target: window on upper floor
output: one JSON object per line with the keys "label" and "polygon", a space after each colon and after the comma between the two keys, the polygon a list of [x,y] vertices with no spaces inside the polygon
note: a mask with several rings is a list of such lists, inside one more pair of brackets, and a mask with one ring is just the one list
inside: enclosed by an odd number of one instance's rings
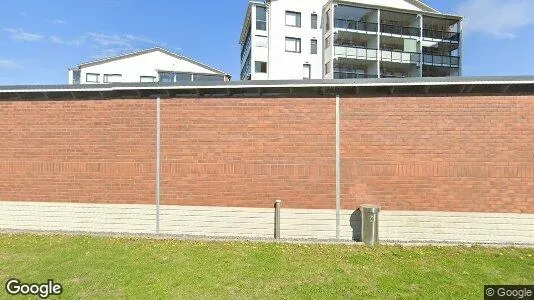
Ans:
{"label": "window on upper floor", "polygon": [[302,53],[301,52],[301,40],[300,38],[286,37],[285,42],[285,48],[286,52]]}
{"label": "window on upper floor", "polygon": [[174,82],[175,74],[172,72],[159,72],[159,81],[162,82],[166,82],[166,83],[170,82]]}
{"label": "window on upper floor", "polygon": [[97,83],[99,82],[99,74],[93,73],[87,73],[86,76],[86,82]]}
{"label": "window on upper floor", "polygon": [[318,52],[318,48],[317,39],[311,39],[311,54],[317,54]]}
{"label": "window on upper floor", "polygon": [[318,15],[316,14],[311,14],[311,28],[313,29],[317,29],[318,27]]}
{"label": "window on upper floor", "polygon": [[175,82],[190,82],[194,79],[192,79],[192,74],[190,73],[176,73],[175,76],[176,79]]}
{"label": "window on upper floor", "polygon": [[259,61],[255,61],[255,72],[258,73],[267,73],[267,62]]}
{"label": "window on upper floor", "polygon": [[301,27],[301,13],[298,12],[286,11],[285,19],[286,23],[286,26],[299,27]]}
{"label": "window on upper floor", "polygon": [[193,74],[193,81],[196,82],[203,82],[220,81],[224,81],[224,76],[215,74],[212,75],[208,74]]}
{"label": "window on upper floor", "polygon": [[156,82],[156,77],[154,76],[140,76],[140,82]]}
{"label": "window on upper floor", "polygon": [[266,30],[267,28],[267,14],[266,7],[256,6],[256,29],[259,30]]}
{"label": "window on upper floor", "polygon": [[255,40],[255,46],[258,47],[268,47],[268,40],[267,36],[256,35]]}
{"label": "window on upper floor", "polygon": [[73,84],[80,84],[81,78],[81,71],[78,70],[76,71],[77,70],[73,71]]}
{"label": "window on upper floor", "polygon": [[122,78],[122,75],[120,74],[104,74],[104,83],[108,83],[121,82]]}

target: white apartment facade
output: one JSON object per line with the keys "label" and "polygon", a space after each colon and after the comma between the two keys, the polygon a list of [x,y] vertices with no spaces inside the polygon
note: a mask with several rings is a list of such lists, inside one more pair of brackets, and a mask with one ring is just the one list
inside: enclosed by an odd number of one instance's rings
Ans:
{"label": "white apartment facade", "polygon": [[241,80],[247,80],[291,79],[318,78],[322,73],[322,31],[321,27],[322,7],[323,0],[273,0],[268,2],[258,1],[250,1],[248,8],[240,40],[241,48]]}
{"label": "white apartment facade", "polygon": [[69,69],[69,84],[97,84],[139,82],[180,82],[203,81],[228,81],[231,79],[230,75],[214,68],[189,58],[171,52],[161,48],[153,48],[149,49],[113,57],[106,58],[81,64],[73,68]]}
{"label": "white apartment facade", "polygon": [[462,62],[462,17],[444,14],[417,0],[268,0],[264,1],[250,1],[241,35],[241,80],[326,79],[412,77],[434,77],[461,76]]}

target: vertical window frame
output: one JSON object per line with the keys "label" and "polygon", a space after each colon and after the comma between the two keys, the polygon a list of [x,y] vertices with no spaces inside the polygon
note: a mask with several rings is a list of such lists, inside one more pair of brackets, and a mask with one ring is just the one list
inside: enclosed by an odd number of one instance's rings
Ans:
{"label": "vertical window frame", "polygon": [[[267,8],[263,6],[256,6],[256,30],[266,31],[267,29]],[[265,13],[265,20],[261,19],[258,18],[258,11],[261,10]],[[261,26],[259,25],[262,24]]]}
{"label": "vertical window frame", "polygon": [[310,54],[318,54],[318,40],[314,38],[310,40]]}
{"label": "vertical window frame", "polygon": [[311,16],[311,29],[318,29],[318,14],[314,13],[312,13]]}

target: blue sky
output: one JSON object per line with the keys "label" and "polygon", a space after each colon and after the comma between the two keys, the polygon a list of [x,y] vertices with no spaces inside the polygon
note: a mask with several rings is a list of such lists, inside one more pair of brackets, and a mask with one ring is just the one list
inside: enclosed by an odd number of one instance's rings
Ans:
{"label": "blue sky", "polygon": [[[13,84],[64,84],[67,80],[67,68],[92,59],[158,46],[193,58],[232,74],[234,78],[239,78],[239,49],[238,40],[248,0],[230,0],[226,1],[206,0],[202,1],[164,0],[141,1],[118,0],[69,1],[63,0],[4,0],[0,12],[0,85]],[[464,47],[464,75],[534,75],[534,60],[531,53],[534,45],[534,0],[427,0],[426,3],[443,12],[466,16]]]}

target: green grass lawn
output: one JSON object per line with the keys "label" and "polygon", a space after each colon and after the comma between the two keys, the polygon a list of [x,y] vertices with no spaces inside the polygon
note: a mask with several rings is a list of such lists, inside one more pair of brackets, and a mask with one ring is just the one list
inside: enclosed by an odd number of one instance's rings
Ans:
{"label": "green grass lawn", "polygon": [[[132,298],[137,299],[195,298],[258,299],[295,298],[323,299],[340,298],[374,298],[483,299],[483,284],[534,284],[534,249],[465,247],[413,247],[391,246],[366,247],[353,245],[308,245],[246,242],[208,242],[76,236],[12,235],[0,235],[0,277],[3,286],[8,278],[18,278],[27,283],[42,282],[52,279],[63,285],[64,291],[60,298],[81,299]],[[6,298],[6,292],[2,289],[0,299]]]}

